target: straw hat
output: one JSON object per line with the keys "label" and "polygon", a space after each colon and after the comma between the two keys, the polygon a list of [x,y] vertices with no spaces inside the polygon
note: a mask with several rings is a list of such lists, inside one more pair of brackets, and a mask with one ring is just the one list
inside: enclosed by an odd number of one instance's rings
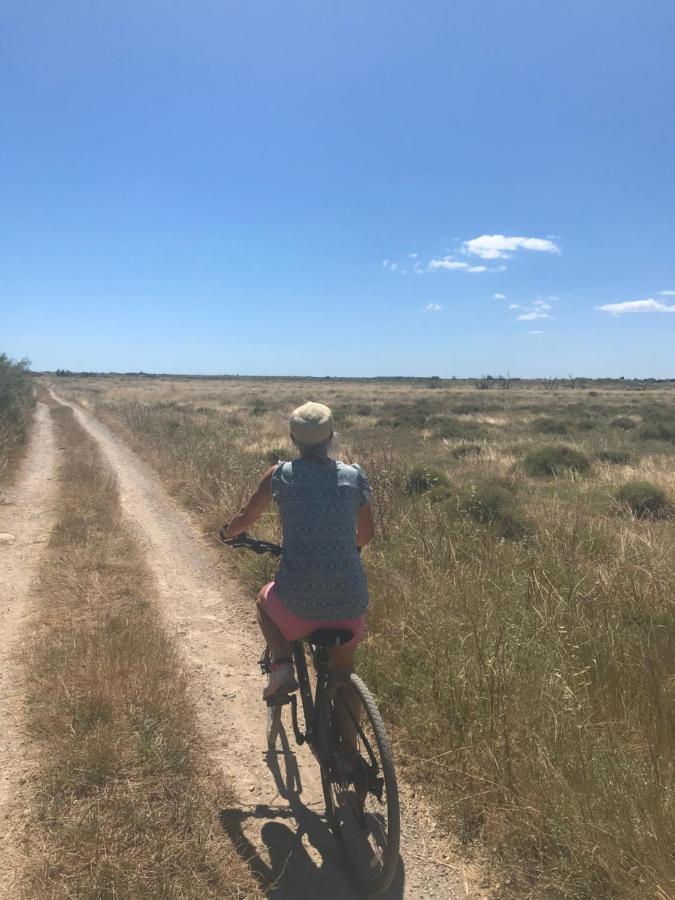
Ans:
{"label": "straw hat", "polygon": [[295,409],[291,414],[289,422],[291,435],[297,442],[307,445],[319,444],[329,439],[333,433],[333,417],[331,409],[326,405],[310,401]]}

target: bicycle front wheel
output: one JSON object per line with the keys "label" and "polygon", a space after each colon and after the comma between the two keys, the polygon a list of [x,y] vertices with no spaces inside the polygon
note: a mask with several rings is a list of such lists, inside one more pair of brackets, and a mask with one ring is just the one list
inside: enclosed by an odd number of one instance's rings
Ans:
{"label": "bicycle front wheel", "polygon": [[328,820],[349,872],[359,889],[371,895],[384,892],[393,880],[399,863],[400,821],[399,799],[392,753],[385,727],[372,695],[362,680],[354,674],[339,674],[330,676],[326,689],[321,744],[322,780]]}

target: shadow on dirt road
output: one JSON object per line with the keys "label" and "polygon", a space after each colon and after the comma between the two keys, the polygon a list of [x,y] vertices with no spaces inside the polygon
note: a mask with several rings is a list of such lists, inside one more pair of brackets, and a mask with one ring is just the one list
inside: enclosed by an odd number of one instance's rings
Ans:
{"label": "shadow on dirt road", "polygon": [[[268,896],[277,900],[308,900],[319,897],[323,900],[355,900],[365,896],[353,888],[344,869],[341,858],[325,817],[307,807],[301,800],[302,782],[296,756],[290,747],[283,725],[278,732],[279,750],[269,750],[264,756],[280,796],[288,802],[287,809],[260,804],[247,808],[222,809],[220,817],[223,827],[264,888]],[[245,835],[243,823],[250,818],[271,819],[262,828],[260,833],[267,849],[269,863],[264,861]],[[400,900],[404,893],[404,871],[401,861],[393,883],[382,897],[386,900]]]}

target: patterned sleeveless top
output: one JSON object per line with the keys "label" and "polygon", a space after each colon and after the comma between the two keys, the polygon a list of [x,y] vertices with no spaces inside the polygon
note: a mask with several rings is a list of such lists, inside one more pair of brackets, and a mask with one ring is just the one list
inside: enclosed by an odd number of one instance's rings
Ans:
{"label": "patterned sleeveless top", "polygon": [[280,462],[272,476],[272,495],[280,512],[283,534],[283,552],[276,580],[276,587],[281,600],[290,611],[303,618],[328,621],[353,618],[364,614],[368,605],[367,583],[356,544],[356,517],[359,508],[367,503],[371,494],[371,487],[365,474],[359,466],[331,460],[326,464],[304,459],[297,459],[290,462]]}

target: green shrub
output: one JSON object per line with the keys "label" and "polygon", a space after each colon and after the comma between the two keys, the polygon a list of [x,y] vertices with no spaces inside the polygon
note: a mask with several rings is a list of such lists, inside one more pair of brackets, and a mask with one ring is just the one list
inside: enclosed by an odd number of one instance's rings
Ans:
{"label": "green shrub", "polygon": [[19,362],[12,361],[4,354],[0,354],[0,476],[10,461],[16,458],[27,439],[31,413],[34,403],[31,379],[28,371],[29,363],[26,359]]}
{"label": "green shrub", "polygon": [[594,430],[597,426],[597,422],[591,418],[582,418],[577,422],[576,427],[580,430]]}
{"label": "green shrub", "polygon": [[631,430],[636,428],[636,424],[633,419],[626,416],[619,416],[612,420],[608,423],[613,427],[618,428],[624,430]]}
{"label": "green shrub", "polygon": [[405,493],[410,496],[422,494],[429,492],[440,487],[448,487],[449,483],[446,475],[439,471],[423,465],[413,467],[405,483]]}
{"label": "green shrub", "polygon": [[473,456],[479,456],[483,451],[483,445],[475,443],[464,443],[453,448],[452,454],[456,459],[460,459]]}
{"label": "green shrub", "polygon": [[527,526],[518,513],[513,495],[503,486],[497,483],[488,481],[482,484],[472,485],[470,491],[460,500],[460,510],[477,524],[493,526],[500,537],[511,539],[518,539],[524,537],[527,533]]}
{"label": "green shrub", "polygon": [[604,450],[600,450],[595,453],[595,458],[600,461],[618,465],[626,465],[631,463],[632,459],[631,455],[628,451],[605,449]]}
{"label": "green shrub", "polygon": [[561,420],[555,419],[551,417],[541,417],[534,420],[532,424],[533,430],[539,433],[546,434],[567,434],[568,430],[566,423]]}
{"label": "green shrub", "polygon": [[362,416],[366,417],[372,415],[372,407],[368,404],[358,404],[355,408],[356,414]]}
{"label": "green shrub", "polygon": [[524,467],[527,474],[533,476],[539,476],[556,475],[567,470],[583,473],[587,472],[590,467],[589,461],[584,454],[565,445],[556,445],[533,450],[527,453],[524,460]]}
{"label": "green shrub", "polygon": [[263,400],[259,398],[255,398],[251,403],[250,408],[251,414],[255,416],[260,416],[266,413],[268,408],[266,404]]}
{"label": "green shrub", "polygon": [[655,519],[667,517],[671,511],[671,506],[664,491],[647,480],[626,482],[615,494],[615,498],[624,508],[628,508],[633,516],[639,519]]}
{"label": "green shrub", "polygon": [[671,441],[675,439],[675,429],[669,424],[664,421],[656,420],[643,423],[637,430],[637,437],[641,440],[660,440]]}
{"label": "green shrub", "polygon": [[436,436],[443,439],[474,438],[485,437],[485,430],[473,422],[462,421],[456,418],[448,416],[435,416],[429,419],[428,425],[435,427]]}

